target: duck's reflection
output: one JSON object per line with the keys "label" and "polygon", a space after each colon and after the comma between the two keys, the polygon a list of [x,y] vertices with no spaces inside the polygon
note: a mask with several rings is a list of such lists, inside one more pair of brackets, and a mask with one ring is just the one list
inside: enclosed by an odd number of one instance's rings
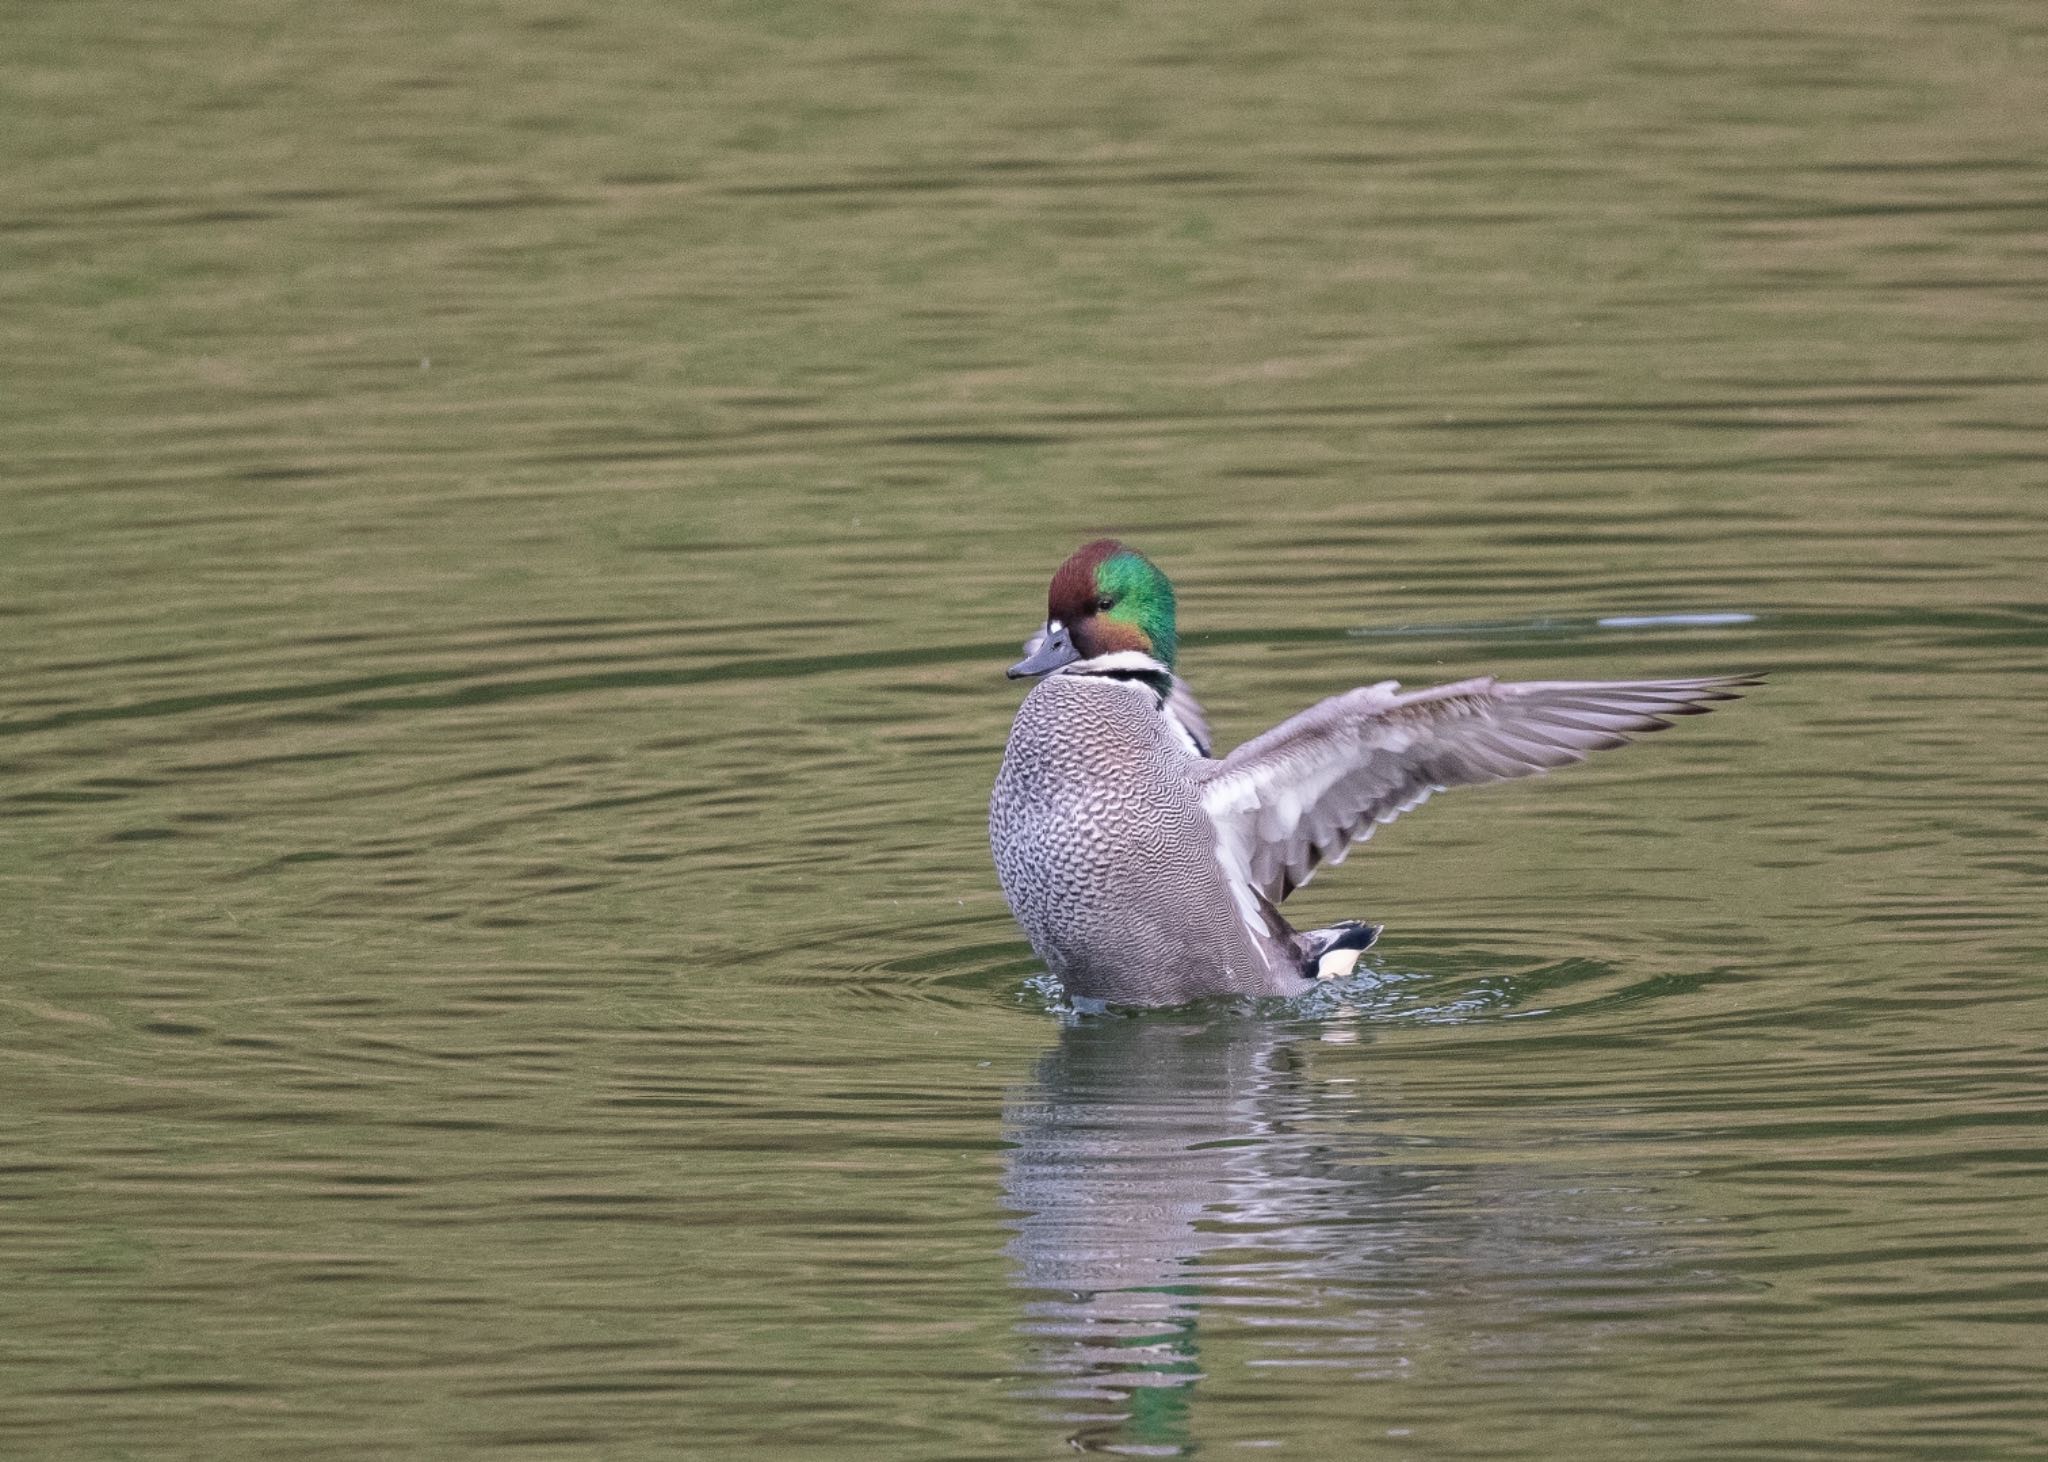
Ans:
{"label": "duck's reflection", "polygon": [[1205,1374],[1251,1367],[1333,1367],[1350,1380],[1401,1377],[1430,1359],[1428,1334],[1448,1324],[1464,1334],[1467,1365],[1482,1369],[1554,1363],[1559,1334],[1535,1337],[1551,1354],[1529,1354],[1531,1311],[1543,1309],[1545,1275],[1580,1288],[1592,1269],[1617,1303],[1606,1323],[1647,1315],[1670,1271],[1645,1221],[1607,1198],[1589,1200],[1582,1176],[1459,1163],[1440,1147],[1417,1151],[1376,1133],[1368,1096],[1344,1076],[1360,1063],[1316,1061],[1316,1042],[1350,1037],[1349,1028],[1250,1019],[1094,1018],[1071,1025],[1006,1103],[1005,1193],[1016,1233],[1010,1244],[1038,1398],[1051,1401],[1075,1448],[1166,1456],[1191,1449],[1189,1406]]}
{"label": "duck's reflection", "polygon": [[1073,1024],[1006,1105],[1006,1193],[1016,1218],[1014,1282],[1026,1291],[1024,1330],[1035,1338],[1046,1382],[1040,1394],[1061,1399],[1063,1419],[1081,1426],[1075,1445],[1170,1453],[1187,1448],[1186,1403],[1202,1372],[1201,1310],[1229,1275],[1196,1272],[1207,1253],[1247,1243],[1271,1246],[1275,1219],[1293,1212],[1306,1223],[1322,1180],[1300,1170],[1305,1140],[1286,1131],[1301,1107],[1294,1035],[1258,1022],[1101,1018]]}

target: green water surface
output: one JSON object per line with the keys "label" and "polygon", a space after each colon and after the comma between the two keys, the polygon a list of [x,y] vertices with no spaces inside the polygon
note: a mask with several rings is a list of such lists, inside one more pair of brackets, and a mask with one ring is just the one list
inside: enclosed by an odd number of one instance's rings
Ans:
{"label": "green water surface", "polygon": [[[2048,15],[2035,0],[1565,4],[341,4],[15,0],[0,29],[0,1455],[56,1459],[1240,1456],[1530,1459],[2037,1458],[2048,1454],[2048,737]],[[1002,679],[1063,555],[1103,531],[1127,535],[1176,577],[1188,674],[1228,747],[1319,697],[1369,680],[1772,672],[1751,700],[1559,778],[1439,798],[1297,896],[1290,914],[1388,923],[1354,988],[1308,1008],[1064,1020],[1000,900],[985,848],[984,801],[1019,690]]]}

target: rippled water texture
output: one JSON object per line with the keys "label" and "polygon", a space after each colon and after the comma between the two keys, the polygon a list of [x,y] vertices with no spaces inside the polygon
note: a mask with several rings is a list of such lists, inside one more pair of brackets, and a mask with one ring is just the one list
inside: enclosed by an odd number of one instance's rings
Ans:
{"label": "rippled water texture", "polygon": [[[2048,648],[2048,18],[2036,0],[1621,6],[341,5],[224,0],[158,9],[71,0],[9,9],[0,84],[0,1454],[27,1457],[1059,1457],[1074,1450],[1385,1458],[2031,1458],[2048,1455],[2044,646]],[[1367,680],[1772,672],[1751,699],[1557,779],[1442,797],[1303,892],[1289,912],[1389,925],[1356,981],[1297,1007],[1068,1018],[996,895],[983,805],[1018,689],[1002,681],[1062,555],[1102,531],[1131,537],[1176,576],[1189,674],[1227,747],[1316,698]]]}

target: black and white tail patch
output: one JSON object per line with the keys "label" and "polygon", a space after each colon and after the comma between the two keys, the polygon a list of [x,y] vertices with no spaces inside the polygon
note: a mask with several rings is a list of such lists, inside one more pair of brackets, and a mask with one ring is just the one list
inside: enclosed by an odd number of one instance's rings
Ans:
{"label": "black and white tail patch", "polygon": [[1355,969],[1362,954],[1374,944],[1382,931],[1383,926],[1359,921],[1346,921],[1337,925],[1300,933],[1298,947],[1302,955],[1301,974],[1316,981],[1347,978]]}

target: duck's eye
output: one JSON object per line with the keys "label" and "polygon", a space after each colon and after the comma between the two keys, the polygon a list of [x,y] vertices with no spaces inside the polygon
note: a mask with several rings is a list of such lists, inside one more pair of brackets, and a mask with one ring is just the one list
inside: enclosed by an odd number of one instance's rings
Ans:
{"label": "duck's eye", "polygon": [[1095,602],[1094,607],[1096,612],[1105,612],[1113,608],[1117,601],[1114,596],[1099,597]]}

